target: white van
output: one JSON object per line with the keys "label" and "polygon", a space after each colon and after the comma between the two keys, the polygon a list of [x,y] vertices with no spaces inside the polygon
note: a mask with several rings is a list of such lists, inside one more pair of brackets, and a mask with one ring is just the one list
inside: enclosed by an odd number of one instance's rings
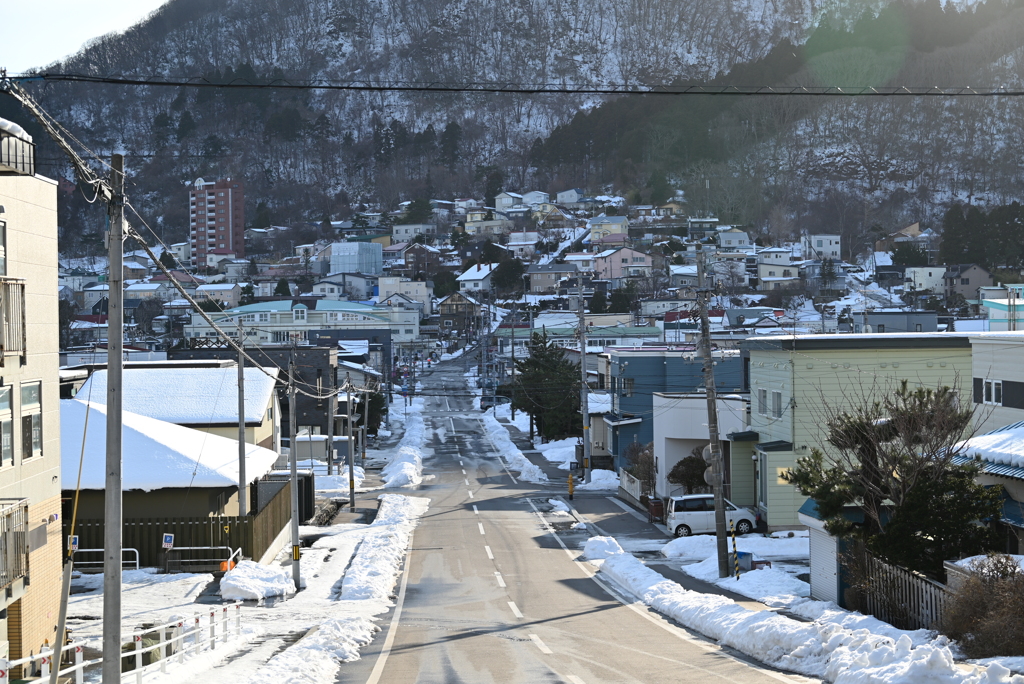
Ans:
{"label": "white van", "polygon": [[[713,494],[696,494],[698,495],[677,496],[669,498],[669,509],[666,515],[666,525],[671,533],[678,538],[700,533],[715,533],[715,519],[714,498]],[[725,499],[726,519],[727,530],[731,521],[738,535],[748,534],[753,531],[756,517],[749,509],[739,507]]]}

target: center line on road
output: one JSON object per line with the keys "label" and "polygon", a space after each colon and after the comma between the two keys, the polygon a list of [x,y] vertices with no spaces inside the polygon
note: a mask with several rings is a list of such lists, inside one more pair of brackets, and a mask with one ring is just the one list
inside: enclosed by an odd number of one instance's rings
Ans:
{"label": "center line on road", "polygon": [[462,474],[466,475],[467,474],[465,469],[462,469]]}
{"label": "center line on road", "polygon": [[539,649],[542,653],[547,654],[553,654],[552,650],[548,647],[544,643],[536,634],[528,634],[529,637]]}
{"label": "center line on road", "polygon": [[567,675],[566,678],[571,684],[585,684],[582,679],[576,676],[572,675]]}
{"label": "center line on road", "polygon": [[485,545],[485,547],[484,547],[488,557],[488,559],[493,560],[494,560],[494,556],[489,546]]}
{"label": "center line on road", "polygon": [[500,588],[506,588],[506,584],[501,575],[501,573],[496,571],[494,574],[495,574],[497,582]]}
{"label": "center line on road", "polygon": [[483,535],[485,534],[485,531],[483,526],[482,523],[478,523],[478,526],[480,534]]}
{"label": "center line on road", "polygon": [[519,618],[523,618],[523,615],[514,602],[510,601],[508,604],[515,617]]}
{"label": "center line on road", "polygon": [[459,461],[460,465],[461,466],[465,465],[464,464],[462,460]]}
{"label": "center line on road", "polygon": [[468,480],[468,478],[465,479],[465,484],[468,486],[470,484]]}
{"label": "center line on road", "polygon": [[479,511],[476,505],[472,505],[472,506],[474,513],[474,514],[479,515]]}
{"label": "center line on road", "polygon": [[470,498],[474,498],[472,497],[474,496],[472,490],[468,490],[468,494]]}

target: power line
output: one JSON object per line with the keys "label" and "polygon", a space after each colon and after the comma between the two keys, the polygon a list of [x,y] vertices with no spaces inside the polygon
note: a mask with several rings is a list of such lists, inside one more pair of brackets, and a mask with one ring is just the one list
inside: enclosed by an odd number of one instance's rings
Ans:
{"label": "power line", "polygon": [[771,86],[718,85],[706,83],[676,84],[640,84],[618,83],[601,84],[527,83],[492,81],[451,83],[445,82],[328,80],[324,79],[299,80],[279,79],[255,81],[239,78],[226,82],[215,82],[204,76],[180,78],[151,77],[97,76],[82,74],[44,73],[10,78],[21,85],[38,81],[164,87],[232,89],[313,90],[323,91],[469,93],[617,95],[682,95],[751,96],[872,97],[1024,97],[1024,89],[1010,89],[1004,86],[815,86],[793,85]]}

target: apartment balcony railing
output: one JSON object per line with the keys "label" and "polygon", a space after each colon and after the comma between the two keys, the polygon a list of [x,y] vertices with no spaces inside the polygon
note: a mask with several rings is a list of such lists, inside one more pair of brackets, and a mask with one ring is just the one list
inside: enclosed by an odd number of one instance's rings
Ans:
{"label": "apartment balcony railing", "polygon": [[35,144],[0,128],[0,174],[35,175]]}
{"label": "apartment balcony railing", "polygon": [[0,326],[2,326],[2,336],[0,340],[2,357],[15,356],[24,357],[26,352],[25,292],[25,281],[21,279],[0,277]]}
{"label": "apartment balcony railing", "polygon": [[7,587],[28,573],[28,499],[0,499],[0,588]]}

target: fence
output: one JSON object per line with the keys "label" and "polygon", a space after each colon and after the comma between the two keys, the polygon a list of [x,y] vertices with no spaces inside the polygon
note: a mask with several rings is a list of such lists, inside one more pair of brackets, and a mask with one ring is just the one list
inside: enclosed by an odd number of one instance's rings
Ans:
{"label": "fence", "polygon": [[628,473],[624,468],[619,468],[620,482],[620,488],[638,503],[643,493],[641,482],[635,477]]}
{"label": "fence", "polygon": [[900,629],[931,629],[941,622],[946,599],[950,595],[945,586],[913,571],[890,565],[867,554],[865,560],[868,588],[864,593],[865,612],[887,622]]}
{"label": "fence", "polygon": [[[142,684],[146,675],[158,670],[165,675],[171,665],[184,663],[186,655],[216,650],[219,642],[223,647],[234,636],[241,636],[241,601],[230,604],[211,607],[203,613],[148,628],[144,631],[135,630],[128,641],[122,644],[121,679]],[[11,670],[21,671],[23,677],[37,672],[41,680],[48,680],[54,659],[52,649],[44,648],[40,653],[12,661],[0,658],[0,684],[9,684],[12,680]],[[102,663],[102,657],[86,661],[83,657],[83,644],[73,642],[61,648],[62,656],[55,665],[60,669],[60,661],[72,652],[74,663],[58,671],[59,678],[74,677],[75,684],[84,684],[84,669]]]}
{"label": "fence", "polygon": [[[290,483],[286,483],[255,515],[243,517],[233,516],[193,517],[183,518],[126,518],[123,522],[122,548],[138,550],[138,563],[148,567],[161,567],[165,565],[165,551],[162,545],[163,534],[174,534],[174,547],[191,547],[198,548],[223,547],[240,548],[243,556],[258,559],[267,551],[280,532],[290,520]],[[75,533],[79,536],[79,548],[92,549],[104,547],[104,520],[77,520]],[[208,557],[209,553],[181,550],[176,560],[188,562]],[[65,544],[71,529],[65,517]]]}

